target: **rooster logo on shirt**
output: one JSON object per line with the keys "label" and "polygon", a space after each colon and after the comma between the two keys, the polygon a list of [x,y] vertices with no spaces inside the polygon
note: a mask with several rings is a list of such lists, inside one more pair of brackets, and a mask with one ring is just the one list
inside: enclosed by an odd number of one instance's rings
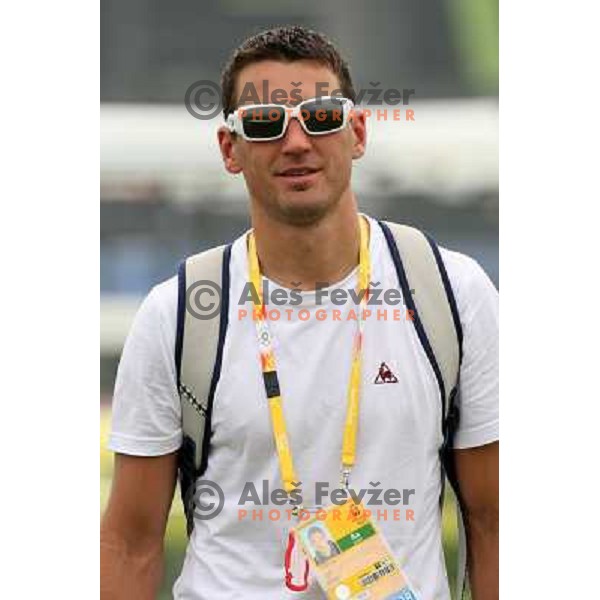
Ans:
{"label": "rooster logo on shirt", "polygon": [[375,384],[398,383],[398,379],[384,361],[380,365],[378,373],[374,381]]}

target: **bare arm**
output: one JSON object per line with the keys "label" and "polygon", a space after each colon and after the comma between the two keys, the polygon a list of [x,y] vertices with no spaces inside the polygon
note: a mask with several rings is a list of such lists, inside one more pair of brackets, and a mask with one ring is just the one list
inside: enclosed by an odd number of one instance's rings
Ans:
{"label": "bare arm", "polygon": [[176,481],[176,453],[155,457],[139,457],[116,454],[112,489],[108,505],[101,522],[101,600],[154,600],[162,580],[163,564],[163,545],[165,529]]}
{"label": "bare arm", "polygon": [[495,442],[481,447],[454,451],[456,474],[464,514],[468,556],[469,574],[473,600],[499,600],[499,535],[498,531],[499,515],[499,443]]}

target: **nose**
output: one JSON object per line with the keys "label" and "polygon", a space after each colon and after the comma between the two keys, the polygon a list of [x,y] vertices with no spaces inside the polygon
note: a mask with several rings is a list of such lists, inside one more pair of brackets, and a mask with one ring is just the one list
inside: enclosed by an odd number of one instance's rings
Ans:
{"label": "nose", "polygon": [[296,118],[292,118],[289,124],[285,135],[282,140],[282,153],[287,154],[296,155],[308,152],[311,148],[311,141],[309,135],[304,130]]}

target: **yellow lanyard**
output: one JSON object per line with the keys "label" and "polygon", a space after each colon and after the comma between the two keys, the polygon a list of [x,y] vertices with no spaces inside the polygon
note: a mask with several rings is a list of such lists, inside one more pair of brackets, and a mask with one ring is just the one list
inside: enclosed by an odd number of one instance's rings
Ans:
{"label": "yellow lanyard", "polygon": [[[264,384],[270,409],[274,439],[279,460],[282,480],[284,488],[288,494],[295,488],[293,484],[299,481],[295,472],[283,411],[282,399],[272,344],[272,337],[267,324],[266,311],[263,299],[262,278],[257,253],[254,233],[250,231],[248,239],[248,256],[250,280],[258,299],[255,303],[254,320],[256,326]],[[355,462],[361,380],[362,344],[364,329],[363,315],[367,305],[370,275],[370,258],[368,236],[368,225],[365,218],[359,217],[360,243],[358,289],[359,305],[357,313],[357,330],[354,338],[351,373],[347,393],[347,412],[342,445],[342,483],[347,487],[350,472]]]}

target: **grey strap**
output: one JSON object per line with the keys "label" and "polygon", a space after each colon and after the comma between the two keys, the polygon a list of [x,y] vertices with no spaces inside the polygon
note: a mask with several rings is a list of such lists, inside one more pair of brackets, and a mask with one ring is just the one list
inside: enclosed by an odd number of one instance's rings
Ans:
{"label": "grey strap", "polygon": [[[202,461],[203,442],[209,394],[215,364],[221,317],[219,311],[209,319],[198,318],[199,313],[194,310],[195,303],[199,300],[195,296],[203,286],[201,282],[208,281],[221,287],[224,249],[224,245],[193,256],[186,260],[185,269],[185,293],[186,301],[183,328],[183,340],[179,384],[179,390],[181,401],[183,435],[188,437],[195,443],[194,462],[195,470],[199,469]],[[204,304],[208,303],[209,298],[201,298]]]}
{"label": "grey strap", "polygon": [[412,297],[439,367],[444,384],[447,402],[451,390],[455,387],[458,379],[460,353],[456,330],[447,296],[434,254],[426,236],[417,229],[399,224],[386,223],[392,233],[402,260],[405,271],[412,292]]}

